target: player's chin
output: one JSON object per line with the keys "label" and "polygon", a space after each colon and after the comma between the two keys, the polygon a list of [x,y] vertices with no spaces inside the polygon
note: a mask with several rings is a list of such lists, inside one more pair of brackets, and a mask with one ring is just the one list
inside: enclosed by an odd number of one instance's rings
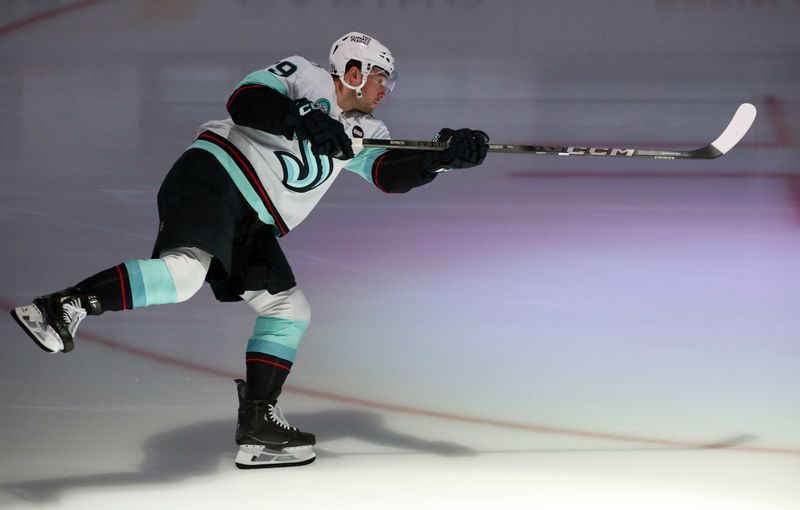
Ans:
{"label": "player's chin", "polygon": [[369,103],[361,105],[361,106],[357,109],[363,113],[371,114],[375,111],[379,103],[375,102],[373,103]]}

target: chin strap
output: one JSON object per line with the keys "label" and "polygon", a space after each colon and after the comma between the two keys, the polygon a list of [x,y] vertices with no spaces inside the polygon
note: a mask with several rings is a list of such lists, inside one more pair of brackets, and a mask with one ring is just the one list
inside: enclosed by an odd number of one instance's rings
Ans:
{"label": "chin strap", "polygon": [[364,69],[364,64],[362,61],[362,66],[360,70],[362,75],[361,83],[357,86],[352,85],[346,82],[343,75],[340,78],[340,80],[345,87],[355,91],[358,98],[362,98],[362,89],[366,83],[368,79],[373,66],[372,64],[366,64],[366,69]]}
{"label": "chin strap", "polygon": [[357,86],[352,85],[348,83],[342,78],[340,80],[343,85],[347,88],[355,91],[358,98],[362,98],[362,89],[366,83],[369,74],[362,73],[362,79],[361,83]]}

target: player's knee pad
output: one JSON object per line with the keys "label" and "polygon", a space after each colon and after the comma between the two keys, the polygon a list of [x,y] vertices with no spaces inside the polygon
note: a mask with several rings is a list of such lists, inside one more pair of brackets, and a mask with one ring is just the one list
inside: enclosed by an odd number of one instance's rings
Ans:
{"label": "player's knee pad", "polygon": [[247,291],[241,297],[259,314],[252,336],[248,342],[247,351],[261,353],[276,357],[293,363],[300,342],[309,323],[310,317],[310,307],[302,291],[297,287],[271,295],[268,291]]}
{"label": "player's knee pad", "polygon": [[296,286],[286,291],[272,294],[265,290],[259,291],[247,291],[241,296],[248,304],[252,308],[261,316],[265,316],[298,320],[303,321],[310,321],[311,315],[310,306],[305,296],[298,286]]}
{"label": "player's knee pad", "polygon": [[160,254],[160,259],[164,261],[175,285],[177,302],[186,301],[199,291],[203,284],[211,263],[212,255],[199,248],[187,248],[168,249]]}

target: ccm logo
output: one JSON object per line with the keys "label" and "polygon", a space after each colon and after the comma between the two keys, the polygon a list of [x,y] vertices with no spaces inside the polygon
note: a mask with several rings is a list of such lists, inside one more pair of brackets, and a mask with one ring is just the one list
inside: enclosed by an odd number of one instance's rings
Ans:
{"label": "ccm logo", "polygon": [[634,156],[635,149],[603,148],[567,147],[567,154],[572,155],[591,155],[600,156],[604,155],[617,156]]}

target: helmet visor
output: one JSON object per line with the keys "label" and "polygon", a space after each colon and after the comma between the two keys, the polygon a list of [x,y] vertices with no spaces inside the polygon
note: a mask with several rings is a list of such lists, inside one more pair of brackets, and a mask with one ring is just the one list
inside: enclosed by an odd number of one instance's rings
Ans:
{"label": "helmet visor", "polygon": [[397,70],[389,76],[388,72],[375,66],[368,75],[368,79],[373,81],[384,88],[387,94],[388,93],[394,90],[397,80]]}

